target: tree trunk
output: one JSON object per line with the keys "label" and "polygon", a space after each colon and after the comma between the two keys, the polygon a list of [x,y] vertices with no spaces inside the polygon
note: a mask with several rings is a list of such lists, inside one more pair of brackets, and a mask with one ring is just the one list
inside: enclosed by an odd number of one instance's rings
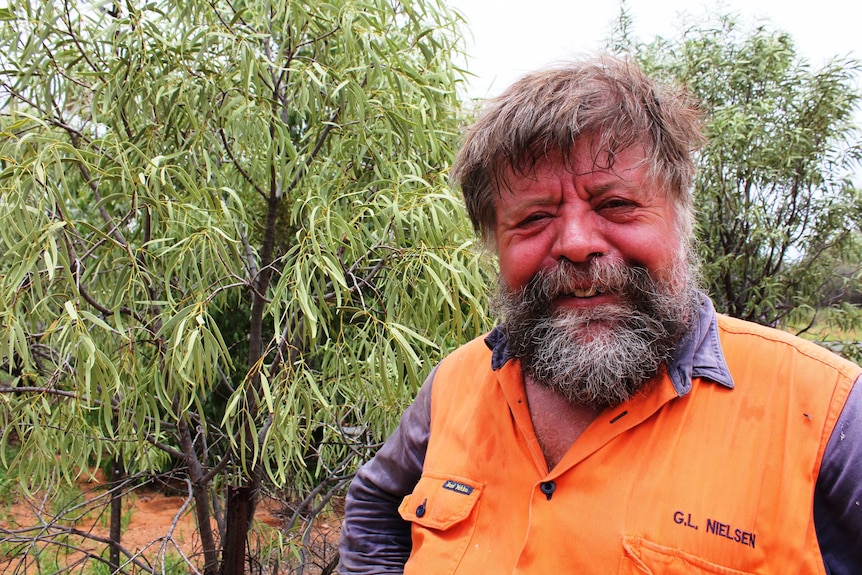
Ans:
{"label": "tree trunk", "polygon": [[257,473],[253,473],[253,478],[243,485],[239,486],[229,486],[228,491],[226,517],[226,534],[223,546],[223,559],[221,567],[221,575],[243,575],[244,571],[248,533],[254,513],[259,483]]}
{"label": "tree trunk", "polygon": [[218,553],[216,547],[210,520],[211,516],[209,506],[208,490],[206,485],[200,485],[193,482],[192,487],[193,496],[195,501],[195,511],[198,528],[204,553],[204,567],[203,571],[204,575],[217,575],[218,571]]}
{"label": "tree trunk", "polygon": [[209,481],[205,477],[204,470],[195,450],[194,442],[187,419],[185,417],[180,420],[178,427],[181,447],[188,469],[192,493],[195,504],[195,515],[204,555],[204,575],[216,575],[218,571],[218,553],[212,528],[210,506],[208,494]]}
{"label": "tree trunk", "polygon": [[123,464],[119,457],[115,457],[111,463],[110,476],[111,491],[110,504],[110,517],[109,538],[111,542],[109,552],[109,564],[111,573],[118,573],[120,565],[120,548],[122,529],[122,486],[125,474]]}

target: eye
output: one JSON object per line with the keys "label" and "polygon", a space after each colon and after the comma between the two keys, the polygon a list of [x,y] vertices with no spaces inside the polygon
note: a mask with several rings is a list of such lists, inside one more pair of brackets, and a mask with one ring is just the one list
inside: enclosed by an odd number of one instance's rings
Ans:
{"label": "eye", "polygon": [[617,197],[609,198],[601,202],[595,209],[605,217],[610,218],[624,218],[634,213],[640,205],[636,202],[627,198]]}
{"label": "eye", "polygon": [[516,227],[521,229],[530,227],[537,224],[550,217],[550,214],[542,212],[537,212],[528,215],[519,221]]}
{"label": "eye", "polygon": [[635,203],[630,200],[622,198],[612,198],[602,202],[597,209],[603,210],[604,209],[612,209],[610,210],[625,208],[630,208],[635,207]]}

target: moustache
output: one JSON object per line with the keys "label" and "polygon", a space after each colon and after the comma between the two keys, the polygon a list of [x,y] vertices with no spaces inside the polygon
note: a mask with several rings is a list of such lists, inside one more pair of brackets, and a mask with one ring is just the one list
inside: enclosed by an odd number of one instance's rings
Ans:
{"label": "moustache", "polygon": [[650,279],[645,268],[630,265],[621,260],[609,260],[600,258],[585,264],[577,264],[564,259],[555,267],[539,271],[524,288],[525,294],[529,299],[539,302],[548,302],[558,297],[565,296],[588,297],[594,295],[612,293],[624,296],[630,296],[649,287]]}

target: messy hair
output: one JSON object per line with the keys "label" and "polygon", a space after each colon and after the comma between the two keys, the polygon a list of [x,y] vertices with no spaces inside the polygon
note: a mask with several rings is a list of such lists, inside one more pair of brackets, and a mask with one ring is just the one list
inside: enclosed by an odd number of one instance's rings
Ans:
{"label": "messy hair", "polygon": [[693,209],[690,189],[694,174],[694,152],[702,142],[699,114],[696,106],[684,90],[652,81],[635,63],[602,55],[526,75],[497,97],[488,101],[475,123],[468,129],[451,171],[452,180],[461,187],[474,229],[486,241],[492,240],[495,221],[494,197],[505,187],[507,174],[529,175],[538,162],[552,153],[559,153],[568,162],[578,139],[587,135],[591,141],[594,166],[611,170],[615,155],[632,146],[643,147],[648,167],[648,177],[663,187],[676,207],[682,232],[690,235]]}

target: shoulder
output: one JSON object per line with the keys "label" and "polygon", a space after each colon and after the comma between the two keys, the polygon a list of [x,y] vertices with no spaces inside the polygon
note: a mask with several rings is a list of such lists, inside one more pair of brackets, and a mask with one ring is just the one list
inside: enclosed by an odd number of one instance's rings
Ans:
{"label": "shoulder", "polygon": [[446,356],[439,364],[434,374],[431,395],[432,421],[435,414],[447,413],[447,417],[457,412],[468,412],[487,401],[490,394],[497,394],[499,386],[498,377],[503,372],[508,373],[514,369],[520,369],[510,363],[496,370],[493,364],[494,348],[493,338],[488,336],[496,332],[485,334],[459,347]]}
{"label": "shoulder", "polygon": [[840,378],[854,380],[858,377],[862,369],[854,363],[815,343],[801,338],[781,330],[718,314],[718,323],[721,341],[729,363],[742,363],[758,365],[765,369],[779,369],[783,371],[798,369],[815,370],[833,373]]}
{"label": "shoulder", "polygon": [[445,372],[458,369],[468,365],[476,367],[486,367],[490,370],[492,366],[493,343],[489,343],[490,338],[497,332],[492,332],[484,334],[460,346],[447,355],[441,362],[438,368],[438,373],[441,369]]}

